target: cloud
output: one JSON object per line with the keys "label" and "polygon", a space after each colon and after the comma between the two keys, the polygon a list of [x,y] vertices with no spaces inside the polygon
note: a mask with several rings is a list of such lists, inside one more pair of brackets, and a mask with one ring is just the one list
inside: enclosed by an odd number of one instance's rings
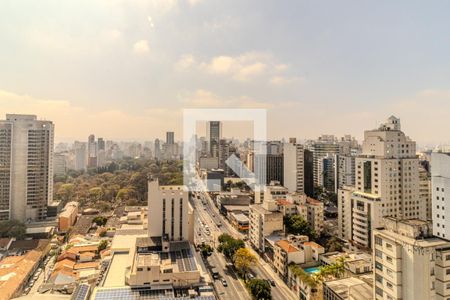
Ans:
{"label": "cloud", "polygon": [[221,97],[217,95],[210,91],[203,89],[199,89],[194,92],[189,93],[180,97],[181,98],[180,103],[188,108],[251,108],[271,108],[274,106],[270,103],[255,100],[249,97],[245,96],[236,97],[228,98]]}
{"label": "cloud", "polygon": [[219,76],[226,76],[233,80],[243,82],[258,80],[262,80],[267,81],[275,85],[287,84],[296,81],[300,77],[290,76],[284,73],[290,68],[287,64],[279,64],[271,54],[263,52],[257,52],[246,52],[236,56],[222,55],[217,56],[205,61],[199,61],[191,54],[183,54],[175,64],[175,68],[178,70],[196,69],[208,74]]}
{"label": "cloud", "polygon": [[203,2],[203,0],[187,0],[188,4],[193,7],[194,6],[195,6]]}
{"label": "cloud", "polygon": [[135,43],[134,42],[133,48],[133,52],[137,54],[145,54],[149,52],[150,50],[149,45],[147,40],[140,40]]}
{"label": "cloud", "polygon": [[175,69],[180,71],[189,69],[192,66],[196,63],[194,56],[190,54],[184,54],[186,55],[182,55],[175,64]]}
{"label": "cloud", "polygon": [[164,108],[156,108],[144,109],[139,113],[129,113],[119,109],[112,108],[100,111],[95,111],[88,107],[82,107],[73,105],[70,101],[65,100],[43,99],[24,94],[20,94],[4,90],[0,90],[0,119],[3,119],[5,114],[9,113],[37,115],[39,119],[51,120],[55,124],[56,140],[67,139],[84,139],[89,134],[94,132],[98,135],[108,138],[133,139],[141,140],[147,138],[151,138],[162,135],[166,129],[180,130],[181,123],[180,113],[172,109]]}
{"label": "cloud", "polygon": [[277,86],[281,86],[297,82],[297,83],[303,81],[303,78],[299,77],[289,77],[277,75],[272,77],[271,76],[270,83],[273,85]]}

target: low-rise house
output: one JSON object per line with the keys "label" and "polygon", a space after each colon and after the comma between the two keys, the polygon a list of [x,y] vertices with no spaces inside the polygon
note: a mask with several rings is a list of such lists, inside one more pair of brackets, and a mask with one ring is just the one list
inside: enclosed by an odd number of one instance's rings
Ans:
{"label": "low-rise house", "polygon": [[323,283],[323,300],[373,300],[373,292],[372,288],[369,284],[359,278],[353,277],[346,278],[329,281]]}

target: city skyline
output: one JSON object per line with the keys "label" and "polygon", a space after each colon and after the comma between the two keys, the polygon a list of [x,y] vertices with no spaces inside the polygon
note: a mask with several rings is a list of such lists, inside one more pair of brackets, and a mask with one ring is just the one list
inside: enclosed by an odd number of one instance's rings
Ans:
{"label": "city skyline", "polygon": [[373,128],[391,114],[401,118],[405,129],[420,145],[448,143],[450,137],[440,135],[440,129],[450,127],[448,42],[444,28],[448,28],[448,3],[439,2],[432,6],[423,3],[410,1],[366,3],[348,1],[349,6],[338,3],[311,3],[295,2],[285,6],[275,3],[200,1],[123,1],[119,1],[67,2],[56,4],[52,2],[1,4],[0,36],[4,42],[0,52],[0,62],[3,67],[0,73],[0,113],[32,113],[56,123],[56,140],[83,139],[92,132],[113,139],[144,139],[163,136],[167,130],[180,136],[183,108],[255,107],[268,109],[269,138],[290,137],[314,138],[325,132],[337,135],[351,134],[362,140],[363,131],[358,128]]}

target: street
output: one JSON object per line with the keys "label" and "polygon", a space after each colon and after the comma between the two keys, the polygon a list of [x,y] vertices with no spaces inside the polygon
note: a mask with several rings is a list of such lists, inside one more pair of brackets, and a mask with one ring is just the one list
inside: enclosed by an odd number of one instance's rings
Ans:
{"label": "street", "polygon": [[[235,238],[243,239],[246,237],[241,233],[239,232],[233,227],[228,222],[219,212],[218,208],[214,204],[209,194],[205,192],[199,193],[201,199],[194,198],[198,213],[208,226],[211,234],[206,242],[214,242],[210,240],[214,238],[216,242],[218,236],[223,233],[227,233]],[[280,278],[276,275],[272,269],[251,247],[247,242],[247,246],[258,259],[258,262],[252,270],[256,277],[262,279],[270,279],[275,281],[276,286],[272,288],[272,296],[274,300],[283,299],[290,299],[294,300],[298,298],[294,294]],[[222,267],[217,268],[219,272],[223,271]],[[240,294],[238,299],[242,299],[242,294]],[[220,229],[216,224],[221,224]],[[220,253],[217,256],[223,257]]]}

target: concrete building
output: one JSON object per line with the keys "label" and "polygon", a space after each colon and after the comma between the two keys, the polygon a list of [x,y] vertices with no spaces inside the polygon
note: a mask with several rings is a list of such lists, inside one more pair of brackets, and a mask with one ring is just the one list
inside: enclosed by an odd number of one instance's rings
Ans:
{"label": "concrete building", "polygon": [[261,174],[261,178],[258,178],[261,184],[269,184],[273,181],[278,181],[283,185],[284,166],[283,163],[283,154],[254,154],[254,169],[255,174]]}
{"label": "concrete building", "polygon": [[50,121],[39,121],[35,115],[26,115],[6,114],[6,120],[0,121],[0,160],[1,164],[0,175],[0,220],[16,219],[23,222],[28,221],[44,220],[46,216],[47,205],[53,201],[53,157],[54,135],[54,124]]}
{"label": "concrete building", "polygon": [[264,200],[263,204],[258,204],[250,205],[250,209],[249,218],[250,222],[249,229],[249,239],[251,244],[259,251],[264,252],[265,250],[265,237],[269,236],[275,232],[281,232],[283,229],[283,214],[279,212],[275,200]]}
{"label": "concrete building", "polygon": [[79,142],[75,141],[73,147],[74,156],[74,160],[73,169],[79,171],[79,170],[83,170],[86,168],[87,160],[87,150],[86,143],[82,142]]}
{"label": "concrete building", "polygon": [[210,157],[219,157],[219,142],[222,138],[222,123],[219,121],[209,121],[208,123],[207,121],[206,133],[207,143]]}
{"label": "concrete building", "polygon": [[133,247],[130,256],[132,259],[130,266],[126,268],[125,277],[126,284],[134,288],[141,287],[149,287],[152,289],[160,289],[164,285],[176,288],[190,288],[200,284],[201,277],[199,268],[195,259],[192,253],[191,247],[188,242],[184,241],[178,242],[161,242],[161,238],[152,238],[147,237],[143,238],[137,238],[136,243],[136,247]]}
{"label": "concrete building", "polygon": [[352,199],[351,201],[352,194],[355,190],[355,188],[351,186],[344,186],[338,190],[337,201],[338,199],[338,235],[341,239],[348,240],[352,240],[352,222],[353,218],[352,205]]}
{"label": "concrete building", "polygon": [[148,184],[148,229],[150,237],[162,237],[167,240],[174,241],[189,240],[193,239],[194,223],[193,210],[188,200],[188,190],[183,186],[160,186],[158,180],[151,180]]}
{"label": "concrete building", "polygon": [[425,216],[426,216],[425,220],[432,220],[432,197],[431,180],[431,176],[430,172],[426,170],[423,166],[419,165],[418,172],[419,170],[419,190],[420,202],[424,204],[426,213]]}
{"label": "concrete building", "polygon": [[66,232],[69,228],[75,224],[79,210],[78,209],[79,203],[74,201],[72,202],[67,203],[62,212],[59,214],[58,219],[58,228],[60,232]]}
{"label": "concrete building", "polygon": [[[350,231],[352,236],[351,240],[356,247],[370,248],[372,244],[371,240],[373,229],[382,225],[382,218],[387,215],[404,219],[426,219],[426,209],[425,204],[421,202],[419,191],[419,162],[416,153],[416,144],[401,131],[400,120],[392,116],[377,129],[366,131],[362,149],[362,154],[356,157],[356,186],[349,198],[340,199],[345,207],[351,207]],[[348,196],[348,193],[341,193],[341,196]]]}
{"label": "concrete building", "polygon": [[167,144],[171,145],[175,143],[174,134],[174,132],[166,132],[166,144]]}
{"label": "concrete building", "polygon": [[322,135],[322,138],[315,142],[310,146],[310,149],[313,153],[313,164],[314,186],[321,186],[320,182],[321,172],[320,163],[322,158],[328,155],[332,156],[339,154],[339,149],[340,149],[339,145],[335,141],[333,136],[333,139],[329,138],[324,138]]}
{"label": "concrete building", "polygon": [[53,171],[54,175],[57,175],[62,176],[66,174],[68,168],[67,167],[67,161],[66,154],[62,153],[56,153],[54,154],[53,163]]}
{"label": "concrete building", "polygon": [[338,177],[337,170],[337,166],[338,160],[337,162],[338,155],[334,154],[326,154],[326,155],[318,159],[317,164],[319,174],[318,181],[318,185],[323,187],[327,191],[337,193],[337,183]]}
{"label": "concrete building", "polygon": [[387,216],[384,220],[384,226],[376,229],[373,234],[374,238],[373,252],[374,268],[374,299],[412,299],[426,299],[445,300],[450,298],[450,242],[433,236],[432,227],[429,222],[416,219],[402,220]]}
{"label": "concrete building", "polygon": [[272,200],[285,199],[289,191],[286,187],[282,186],[279,181],[272,181],[269,185],[265,186],[265,187],[255,191],[255,204],[262,203],[267,200]]}
{"label": "concrete building", "polygon": [[348,277],[348,278],[326,281],[323,284],[323,300],[372,300],[373,296],[372,287],[366,282],[358,278],[354,277]]}
{"label": "concrete building", "polygon": [[304,149],[303,145],[295,143],[288,143],[283,145],[283,170],[284,186],[291,192],[305,193],[304,178]]}
{"label": "concrete building", "polygon": [[433,152],[431,156],[432,194],[432,210],[433,232],[436,236],[447,239],[450,239],[450,219],[448,216],[448,210],[450,207],[450,153],[445,153]]}
{"label": "concrete building", "polygon": [[97,166],[98,147],[94,134],[91,134],[88,138],[87,150],[88,158],[87,164],[88,168],[96,168]]}
{"label": "concrete building", "polygon": [[341,189],[345,186],[355,186],[356,183],[355,180],[356,171],[355,164],[356,161],[355,156],[347,155],[338,155],[337,160],[337,189]]}

